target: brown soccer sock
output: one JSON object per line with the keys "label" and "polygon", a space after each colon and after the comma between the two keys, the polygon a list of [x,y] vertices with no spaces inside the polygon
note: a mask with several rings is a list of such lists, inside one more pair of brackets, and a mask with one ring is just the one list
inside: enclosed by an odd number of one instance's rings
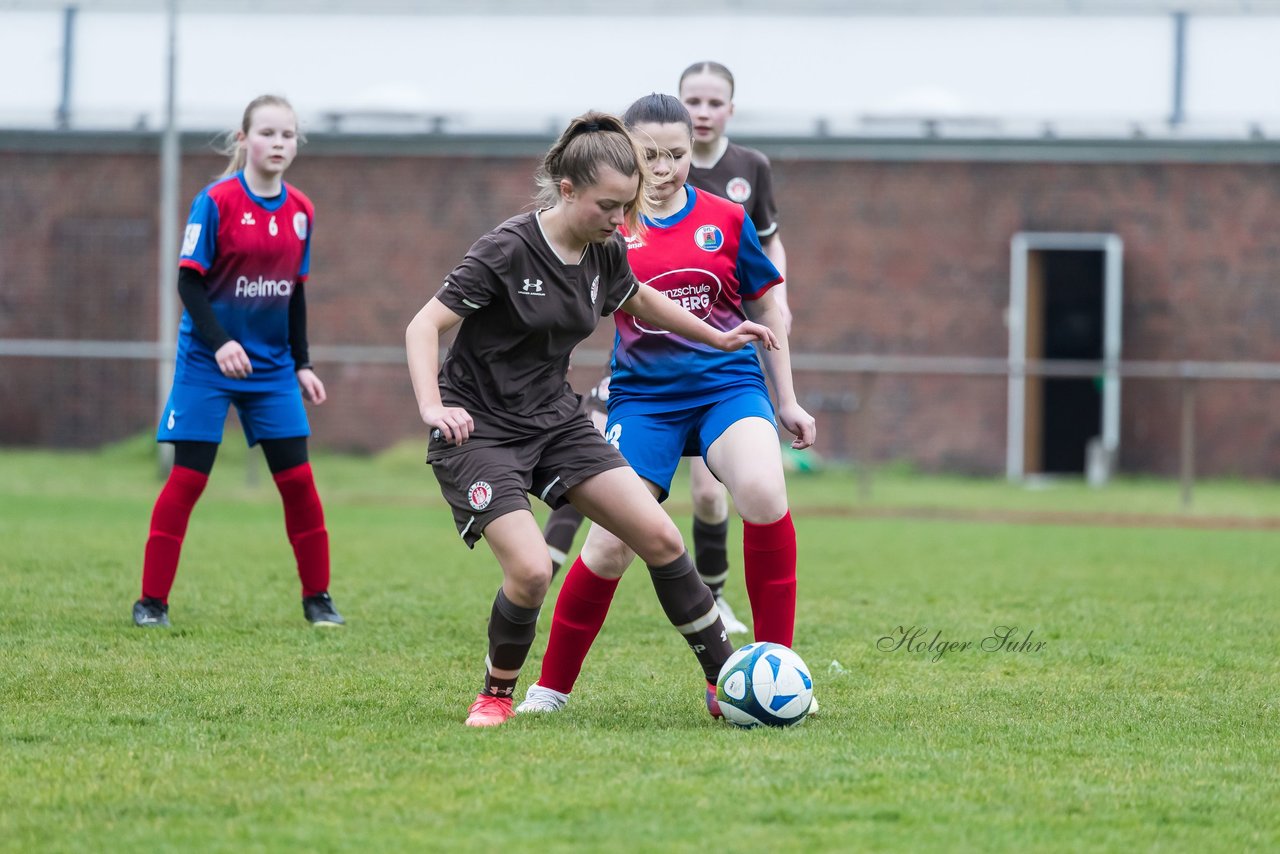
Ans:
{"label": "brown soccer sock", "polygon": [[551,512],[544,529],[543,534],[551,556],[553,576],[559,571],[566,559],[584,519],[583,515],[572,505],[567,503]]}
{"label": "brown soccer sock", "polygon": [[733,650],[711,593],[696,572],[689,554],[685,552],[678,559],[664,566],[649,565],[650,576],[659,600],[669,620],[683,636],[693,651],[708,681],[715,682],[722,666]]}

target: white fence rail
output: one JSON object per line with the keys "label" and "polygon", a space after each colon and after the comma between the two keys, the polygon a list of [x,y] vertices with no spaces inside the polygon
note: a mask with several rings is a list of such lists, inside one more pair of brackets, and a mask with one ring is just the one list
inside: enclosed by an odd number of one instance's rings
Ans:
{"label": "white fence rail", "polygon": [[[1280,382],[1280,362],[1177,361],[1122,361],[1114,365],[1098,361],[1050,360],[1011,362],[1007,359],[993,357],[796,353],[791,360],[796,371],[846,374],[860,378],[857,395],[818,395],[808,403],[815,409],[846,412],[857,418],[864,415],[871,403],[876,378],[882,375],[927,376],[1094,378],[1113,368],[1121,378],[1178,381],[1180,386],[1180,426],[1179,463],[1181,498],[1183,509],[1191,507],[1194,487],[1196,450],[1195,418],[1197,389],[1201,382],[1247,381],[1252,382]],[[89,359],[172,360],[174,346],[147,341],[0,339],[0,357]],[[317,362],[333,364],[405,364],[405,350],[398,346],[315,346],[311,352]],[[606,364],[609,353],[600,350],[579,350],[575,357],[583,364]],[[870,489],[870,471],[861,463],[860,494],[867,495]]]}

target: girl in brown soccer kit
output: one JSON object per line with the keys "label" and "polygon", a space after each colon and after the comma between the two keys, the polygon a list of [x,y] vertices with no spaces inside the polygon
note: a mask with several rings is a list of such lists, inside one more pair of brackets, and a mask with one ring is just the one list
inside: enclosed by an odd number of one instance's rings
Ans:
{"label": "girl in brown soccer kit", "polygon": [[[593,111],[574,120],[548,152],[537,176],[540,210],[517,215],[481,238],[409,325],[406,336],[409,367],[421,417],[432,433],[427,456],[467,546],[484,536],[504,573],[491,610],[484,687],[468,711],[468,726],[493,726],[511,718],[514,687],[535,635],[537,616],[552,577],[550,556],[527,497],[531,492],[553,507],[568,502],[619,537],[645,561],[664,611],[692,648],[711,686],[731,648],[710,591],[698,576],[678,530],[619,452],[596,431],[566,380],[570,351],[593,331],[601,318],[621,308],[653,325],[725,351],[736,351],[758,342],[771,349],[778,341],[769,328],[747,321],[726,333],[706,324],[663,295],[635,281],[618,228],[636,229],[647,206],[644,158],[617,117]],[[457,326],[459,332],[442,366],[439,360],[440,336]],[[712,692],[707,707],[717,716]]]}

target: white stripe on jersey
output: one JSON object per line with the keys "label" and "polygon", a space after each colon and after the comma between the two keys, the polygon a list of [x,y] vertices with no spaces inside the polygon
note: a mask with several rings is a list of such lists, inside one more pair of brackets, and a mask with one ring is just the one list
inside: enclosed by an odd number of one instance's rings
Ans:
{"label": "white stripe on jersey", "polygon": [[615,312],[620,309],[622,305],[634,295],[639,286],[638,280],[633,279],[630,287],[626,294],[617,304],[612,310]]}

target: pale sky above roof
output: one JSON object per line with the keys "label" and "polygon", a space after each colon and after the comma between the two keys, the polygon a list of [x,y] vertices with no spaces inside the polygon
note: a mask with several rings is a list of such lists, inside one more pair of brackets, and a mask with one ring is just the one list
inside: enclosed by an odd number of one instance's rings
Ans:
{"label": "pale sky above roof", "polygon": [[[1178,11],[1200,14],[1254,16],[1280,13],[1280,0],[784,0],[698,0],[696,12],[703,15],[744,14],[789,17],[798,15],[847,16],[888,15],[894,16],[997,15],[1158,15]],[[689,14],[689,0],[647,0],[640,9],[610,0],[175,0],[183,11],[203,13],[372,14],[456,15],[463,11],[476,15],[626,15],[640,13],[655,15]],[[86,12],[113,11],[153,11],[167,7],[166,0],[0,0],[0,11],[61,11],[70,4]]]}
{"label": "pale sky above roof", "polygon": [[[373,123],[375,114],[444,114],[454,130],[544,129],[590,107],[617,110],[642,93],[673,90],[680,70],[693,61],[716,58],[738,76],[737,127],[768,133],[806,132],[823,118],[833,133],[873,132],[898,120],[932,116],[1011,130],[1048,121],[1108,133],[1136,122],[1158,125],[1169,117],[1173,102],[1174,23],[1168,14],[1027,16],[747,15],[684,16],[608,15],[539,16],[347,14],[183,14],[179,17],[177,99],[181,125],[220,128],[234,124],[245,102],[266,90],[288,95],[307,124],[322,125],[326,113],[353,113]],[[1187,26],[1184,102],[1189,131],[1239,136],[1252,124],[1280,136],[1280,15],[1190,15]],[[71,99],[75,125],[101,127],[160,123],[164,101],[166,24],[158,12],[96,12],[82,9],[75,17]],[[64,17],[59,11],[8,11],[0,4],[0,79],[23,82],[0,88],[0,126],[49,123],[61,97]]]}

